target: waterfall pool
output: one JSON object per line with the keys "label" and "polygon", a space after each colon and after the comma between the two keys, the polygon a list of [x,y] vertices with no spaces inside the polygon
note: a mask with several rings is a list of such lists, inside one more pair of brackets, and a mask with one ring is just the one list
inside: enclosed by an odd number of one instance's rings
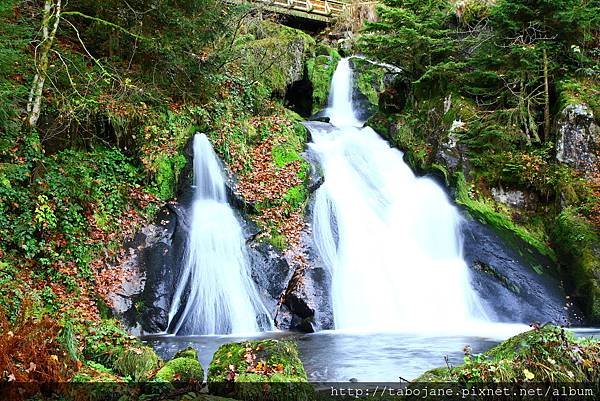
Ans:
{"label": "waterfall pool", "polygon": [[[429,369],[446,366],[446,356],[450,364],[455,365],[463,363],[463,348],[470,345],[473,353],[482,353],[505,339],[494,336],[469,336],[461,335],[435,336],[400,333],[353,333],[333,331],[324,331],[316,333],[308,334],[285,332],[267,332],[259,335],[246,337],[228,336],[166,336],[146,337],[145,342],[152,346],[162,358],[168,359],[181,349],[190,346],[198,350],[201,363],[206,372],[214,353],[220,345],[231,342],[265,338],[292,339],[296,341],[310,382],[347,382],[354,378],[360,382],[397,382],[402,378],[408,380],[413,380]],[[600,338],[600,329],[575,329],[575,335]]]}

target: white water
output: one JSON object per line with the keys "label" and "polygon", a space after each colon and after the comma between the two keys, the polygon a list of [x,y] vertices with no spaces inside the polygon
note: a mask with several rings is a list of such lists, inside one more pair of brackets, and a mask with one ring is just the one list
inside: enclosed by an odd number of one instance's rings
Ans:
{"label": "white water", "polygon": [[[332,275],[332,297],[335,329],[370,331],[415,331],[437,333],[473,332],[488,326],[486,314],[469,282],[468,268],[462,257],[462,240],[459,229],[461,217],[444,192],[434,181],[426,178],[417,178],[404,162],[400,151],[393,149],[370,128],[359,128],[362,124],[355,116],[352,101],[352,73],[347,59],[342,59],[333,77],[328,114],[332,125],[321,123],[306,123],[314,138],[310,149],[316,153],[325,177],[324,184],[317,190],[313,215],[313,234],[317,248]],[[526,328],[519,325],[518,331]]]}
{"label": "white water", "polygon": [[[174,296],[169,316],[169,326],[174,334],[229,334],[252,333],[272,328],[269,318],[269,314],[262,302],[250,275],[244,239],[240,225],[226,199],[225,180],[217,158],[207,137],[203,134],[196,134],[193,144],[194,156],[194,199],[191,212],[191,223],[185,258],[183,272]],[[185,297],[185,306],[181,303]]]}

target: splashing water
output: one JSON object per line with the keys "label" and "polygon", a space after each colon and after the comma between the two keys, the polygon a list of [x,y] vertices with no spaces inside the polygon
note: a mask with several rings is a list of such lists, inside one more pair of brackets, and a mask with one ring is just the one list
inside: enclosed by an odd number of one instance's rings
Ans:
{"label": "splashing water", "polygon": [[461,216],[435,181],[425,178],[417,178],[403,160],[403,153],[392,148],[370,128],[359,128],[363,124],[356,118],[352,100],[352,71],[347,59],[342,59],[334,75],[327,114],[332,124],[312,122],[306,124],[312,134],[311,151],[316,154],[325,177],[324,184],[317,190],[313,212],[313,234],[317,249],[332,275],[332,301],[336,329],[379,331],[417,331],[440,332],[463,331],[467,327],[486,325],[487,317],[469,281],[468,269],[462,257]]}
{"label": "splashing water", "polygon": [[251,278],[242,229],[233,211],[227,202],[224,177],[221,167],[208,139],[204,134],[196,134],[193,144],[194,156],[194,199],[191,212],[191,223],[182,276],[175,292],[169,316],[169,331],[175,334],[229,334],[252,333],[273,328],[269,315]]}

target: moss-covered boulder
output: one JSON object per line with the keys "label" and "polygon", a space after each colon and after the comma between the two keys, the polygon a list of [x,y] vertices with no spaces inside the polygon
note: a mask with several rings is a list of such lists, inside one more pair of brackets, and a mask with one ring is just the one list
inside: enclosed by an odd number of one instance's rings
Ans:
{"label": "moss-covered boulder", "polygon": [[204,371],[198,359],[198,355],[196,350],[190,347],[176,353],[174,357],[165,364],[156,374],[155,381],[164,382],[202,382],[204,378]]}
{"label": "moss-covered boulder", "polygon": [[371,61],[362,58],[354,57],[350,60],[353,71],[354,85],[354,101],[360,105],[360,111],[365,114],[361,117],[365,118],[375,113],[379,107],[379,100],[380,96],[386,89],[386,85],[390,83],[390,77],[388,69]]}
{"label": "moss-covered boulder", "polygon": [[414,383],[437,382],[456,382],[460,384],[472,384],[482,382],[490,383],[495,382],[523,384],[527,382],[580,382],[597,383],[600,378],[600,341],[593,339],[578,339],[571,333],[553,325],[544,325],[513,337],[501,343],[483,354],[471,355],[468,351],[465,356],[465,363],[459,366],[439,368],[428,371],[418,378]]}
{"label": "moss-covered boulder", "polygon": [[313,388],[308,382],[306,373],[298,355],[297,345],[293,341],[268,339],[266,340],[225,344],[217,350],[209,367],[208,376],[209,390],[211,394],[226,396],[241,400],[309,400],[313,395]]}
{"label": "moss-covered boulder", "polygon": [[236,49],[240,55],[239,64],[247,77],[253,81],[261,83],[268,92],[279,95],[283,95],[289,85],[303,78],[305,62],[314,54],[316,42],[312,37],[300,30],[285,26],[269,21],[262,21],[258,23],[245,27],[243,41],[238,40]]}
{"label": "moss-covered boulder", "polygon": [[126,333],[116,320],[104,320],[87,330],[83,354],[83,358],[105,367],[120,376],[130,378],[135,381],[147,381],[160,366],[162,362],[151,347],[145,346],[135,337]]}
{"label": "moss-covered boulder", "polygon": [[324,45],[319,45],[316,51],[316,57],[312,58],[307,61],[307,73],[313,89],[312,96],[312,114],[316,113],[324,108],[327,104],[330,89],[331,81],[337,65],[341,57],[337,51]]}

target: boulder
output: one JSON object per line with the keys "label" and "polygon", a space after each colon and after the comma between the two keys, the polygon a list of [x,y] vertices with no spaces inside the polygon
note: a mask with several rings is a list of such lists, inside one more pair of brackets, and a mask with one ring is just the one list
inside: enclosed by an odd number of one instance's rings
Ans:
{"label": "boulder", "polygon": [[600,127],[596,122],[592,111],[586,104],[570,104],[564,108],[560,115],[557,123],[558,133],[558,138],[556,146],[556,157],[560,161],[587,175],[591,175],[600,173]]}
{"label": "boulder", "polygon": [[265,340],[223,344],[215,353],[208,369],[208,385],[210,394],[244,400],[304,400],[309,399],[313,393],[313,388],[308,382],[307,376],[298,354],[298,349],[295,342],[287,340],[280,340],[269,339]]}
{"label": "boulder", "polygon": [[198,359],[197,351],[193,348],[189,347],[176,353],[173,358],[166,363],[156,374],[154,380],[161,382],[195,382],[202,383],[204,379],[204,371]]}
{"label": "boulder", "polygon": [[479,294],[488,315],[494,320],[506,322],[519,322],[527,324],[535,322],[551,322],[562,325],[568,325],[580,323],[581,312],[576,309],[569,300],[559,279],[559,273],[552,261],[545,257],[512,233],[500,231],[468,217],[462,225],[464,257],[471,271],[471,284]]}
{"label": "boulder", "polygon": [[454,367],[449,366],[428,371],[414,381],[409,387],[417,388],[432,383],[444,383],[445,389],[455,383],[467,386],[481,384],[482,388],[488,383],[511,383],[511,391],[517,391],[521,388],[533,388],[526,382],[541,383],[596,383],[595,389],[600,377],[599,360],[597,356],[600,345],[597,340],[584,340],[575,338],[573,334],[555,326],[550,325],[536,326],[533,329],[517,335],[503,342],[481,355],[473,356],[466,350],[465,364]]}

